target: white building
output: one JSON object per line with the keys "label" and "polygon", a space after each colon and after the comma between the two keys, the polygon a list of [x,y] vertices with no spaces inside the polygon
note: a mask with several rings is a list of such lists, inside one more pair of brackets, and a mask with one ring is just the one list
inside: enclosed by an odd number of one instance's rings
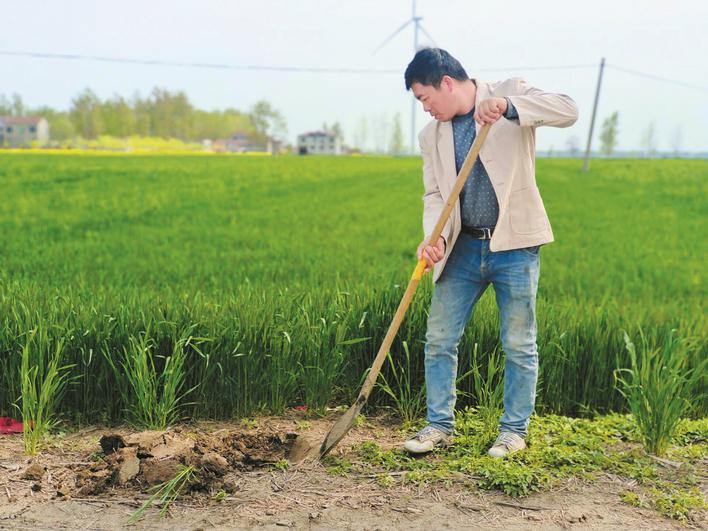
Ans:
{"label": "white building", "polygon": [[333,133],[325,131],[315,131],[302,134],[297,137],[298,153],[302,155],[309,154],[317,154],[338,155],[342,154],[342,147],[340,139]]}
{"label": "white building", "polygon": [[49,126],[47,120],[41,117],[0,116],[0,147],[28,147],[35,141],[44,146],[49,140]]}

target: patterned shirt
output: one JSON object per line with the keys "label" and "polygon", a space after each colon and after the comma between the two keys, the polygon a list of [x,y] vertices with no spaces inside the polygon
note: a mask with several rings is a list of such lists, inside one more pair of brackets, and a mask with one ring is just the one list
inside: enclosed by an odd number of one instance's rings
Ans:
{"label": "patterned shirt", "polygon": [[[486,170],[478,156],[460,194],[460,201],[462,225],[475,228],[495,228],[499,212],[498,200]],[[459,172],[476,135],[474,116],[474,107],[468,114],[453,117],[452,121],[456,170]],[[508,119],[518,119],[518,112],[511,102],[507,97],[508,107],[504,117]]]}

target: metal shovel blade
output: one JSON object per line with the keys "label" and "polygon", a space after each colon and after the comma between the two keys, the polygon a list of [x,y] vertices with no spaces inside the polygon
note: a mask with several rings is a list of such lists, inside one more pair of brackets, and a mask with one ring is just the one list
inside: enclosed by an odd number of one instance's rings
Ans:
{"label": "metal shovel blade", "polygon": [[366,402],[366,398],[360,395],[355,402],[337,421],[332,427],[326,436],[320,448],[320,458],[324,457],[346,434],[355,423],[358,415]]}

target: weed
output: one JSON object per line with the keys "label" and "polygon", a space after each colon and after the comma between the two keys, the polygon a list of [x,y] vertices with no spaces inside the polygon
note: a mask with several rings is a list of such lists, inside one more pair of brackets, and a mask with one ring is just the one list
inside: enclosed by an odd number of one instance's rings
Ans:
{"label": "weed", "polygon": [[73,365],[61,365],[65,339],[51,340],[45,328],[34,328],[30,333],[22,348],[21,374],[21,410],[23,422],[24,448],[26,454],[35,456],[41,443],[57,422],[55,414],[68,382],[72,380],[69,370]]}
{"label": "weed", "polygon": [[382,474],[377,477],[376,484],[383,488],[389,488],[396,484],[396,480],[390,475],[386,474]]}
{"label": "weed", "polygon": [[162,506],[159,513],[161,517],[165,516],[170,506],[177,498],[185,487],[191,482],[195,481],[195,468],[192,466],[182,466],[176,476],[167,482],[153,487],[148,491],[153,493],[143,504],[140,508],[133,513],[129,519],[129,523],[135,523],[142,517],[144,513],[155,501],[159,499]]}
{"label": "weed", "polygon": [[705,501],[703,493],[697,488],[685,489],[678,489],[668,486],[662,486],[662,488],[653,488],[649,490],[651,503],[661,514],[680,521],[687,521],[692,511],[707,509],[708,506]]}
{"label": "weed", "polygon": [[279,460],[273,464],[273,467],[278,470],[284,471],[288,469],[290,466],[290,462],[286,459],[281,459]]}
{"label": "weed", "polygon": [[620,497],[622,501],[633,506],[641,508],[645,508],[649,507],[649,504],[645,498],[636,492],[631,490],[627,490],[620,493]]}
{"label": "weed", "polygon": [[498,489],[510,496],[524,496],[541,489],[550,483],[552,477],[546,468],[537,464],[532,465],[518,462],[512,458],[500,459],[489,457],[483,457],[471,470],[479,477],[478,483],[481,488],[488,489]]}
{"label": "weed", "polygon": [[646,450],[658,456],[664,455],[671,441],[680,419],[688,413],[692,406],[687,397],[689,392],[703,376],[703,369],[708,367],[708,359],[704,359],[697,368],[691,369],[686,365],[692,348],[687,341],[680,339],[673,330],[659,348],[652,348],[645,336],[641,335],[642,344],[640,354],[625,331],[624,338],[630,361],[630,368],[617,370],[617,381],[621,391],[628,401],[630,409],[638,425]]}
{"label": "weed", "polygon": [[298,431],[309,430],[311,427],[311,422],[309,421],[296,421],[296,430]]}
{"label": "weed", "polygon": [[156,367],[156,355],[157,344],[150,336],[150,328],[136,336],[129,336],[129,346],[123,348],[119,367],[114,363],[111,350],[105,346],[102,352],[115,373],[116,379],[120,382],[119,391],[130,421],[137,426],[152,429],[164,429],[179,419],[179,409],[183,397],[194,389],[181,393],[185,380],[185,366],[187,350],[193,339],[188,330],[183,332],[180,338],[173,338],[171,355],[165,357],[161,371]]}
{"label": "weed", "polygon": [[258,419],[254,418],[243,418],[240,420],[240,424],[245,428],[250,429],[256,429],[259,427],[259,423]]}
{"label": "weed", "polygon": [[360,413],[356,416],[354,423],[355,428],[361,428],[366,426],[367,424],[367,420],[365,415]]}
{"label": "weed", "polygon": [[323,461],[324,464],[328,472],[334,475],[344,476],[352,472],[353,467],[352,462],[345,458],[341,458],[330,456],[326,456]]}
{"label": "weed", "polygon": [[387,450],[383,450],[379,445],[372,441],[366,441],[359,444],[355,449],[359,457],[369,464],[389,470],[400,470],[404,469],[411,463],[412,459],[401,450],[397,449]]}
{"label": "weed", "polygon": [[417,386],[410,352],[407,342],[402,342],[404,355],[399,364],[395,363],[389,351],[387,355],[391,375],[389,380],[382,372],[378,386],[381,390],[392,399],[395,410],[404,423],[411,424],[421,417],[425,409],[425,385]]}

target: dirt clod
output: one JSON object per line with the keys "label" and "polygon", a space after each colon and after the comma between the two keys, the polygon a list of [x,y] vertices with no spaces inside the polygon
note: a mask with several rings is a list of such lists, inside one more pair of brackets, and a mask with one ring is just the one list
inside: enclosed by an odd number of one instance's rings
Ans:
{"label": "dirt clod", "polygon": [[75,479],[76,492],[79,496],[94,495],[105,491],[108,486],[109,481],[112,476],[112,471],[105,462],[99,462],[86,468],[78,469]]}
{"label": "dirt clod", "polygon": [[142,461],[140,473],[145,482],[150,485],[154,485],[168,482],[176,476],[180,470],[180,463],[177,459],[157,460],[150,458]]}
{"label": "dirt clod", "polygon": [[118,451],[121,455],[122,461],[120,462],[115,474],[115,480],[117,484],[124,485],[133,479],[138,475],[140,468],[140,461],[137,455],[137,448],[122,448]]}
{"label": "dirt clod", "polygon": [[228,470],[229,465],[227,460],[222,456],[215,452],[208,452],[201,457],[200,461],[200,465],[202,468],[219,476],[223,476]]}
{"label": "dirt clod", "polygon": [[164,437],[165,431],[149,430],[132,434],[125,438],[128,446],[134,446],[138,448],[138,457],[151,457],[152,455],[151,450],[157,446],[164,443]]}
{"label": "dirt clod", "polygon": [[149,450],[149,454],[156,459],[173,458],[178,458],[185,459],[192,454],[195,444],[193,440],[184,438],[178,435],[166,433],[162,435],[161,442],[152,446]]}
{"label": "dirt clod", "polygon": [[34,480],[35,481],[41,481],[42,478],[46,470],[46,468],[38,463],[31,463],[25,470],[21,476],[22,479]]}
{"label": "dirt clod", "polygon": [[[131,434],[105,433],[98,441],[104,456],[96,461],[97,448],[91,448],[77,464],[67,468],[54,480],[52,494],[58,497],[80,497],[96,495],[117,487],[125,489],[144,490],[155,485],[163,484],[175,478],[185,466],[192,466],[195,472],[185,490],[190,491],[224,492],[233,493],[241,488],[243,473],[259,467],[272,465],[287,459],[296,462],[316,453],[315,444],[306,440],[300,441],[296,433],[268,430],[245,430],[241,428],[223,429],[212,433],[190,431],[186,426],[162,431],[145,431]],[[47,468],[37,463],[31,463],[21,477],[37,483],[31,487],[37,490]]]}
{"label": "dirt clod", "polygon": [[297,434],[293,433],[253,434],[236,432],[226,435],[223,440],[226,450],[230,455],[232,463],[240,461],[244,464],[263,465],[286,459],[297,438]]}
{"label": "dirt clod", "polygon": [[105,455],[111,454],[119,449],[127,446],[126,442],[122,436],[115,434],[111,434],[102,436],[99,442],[102,450]]}

